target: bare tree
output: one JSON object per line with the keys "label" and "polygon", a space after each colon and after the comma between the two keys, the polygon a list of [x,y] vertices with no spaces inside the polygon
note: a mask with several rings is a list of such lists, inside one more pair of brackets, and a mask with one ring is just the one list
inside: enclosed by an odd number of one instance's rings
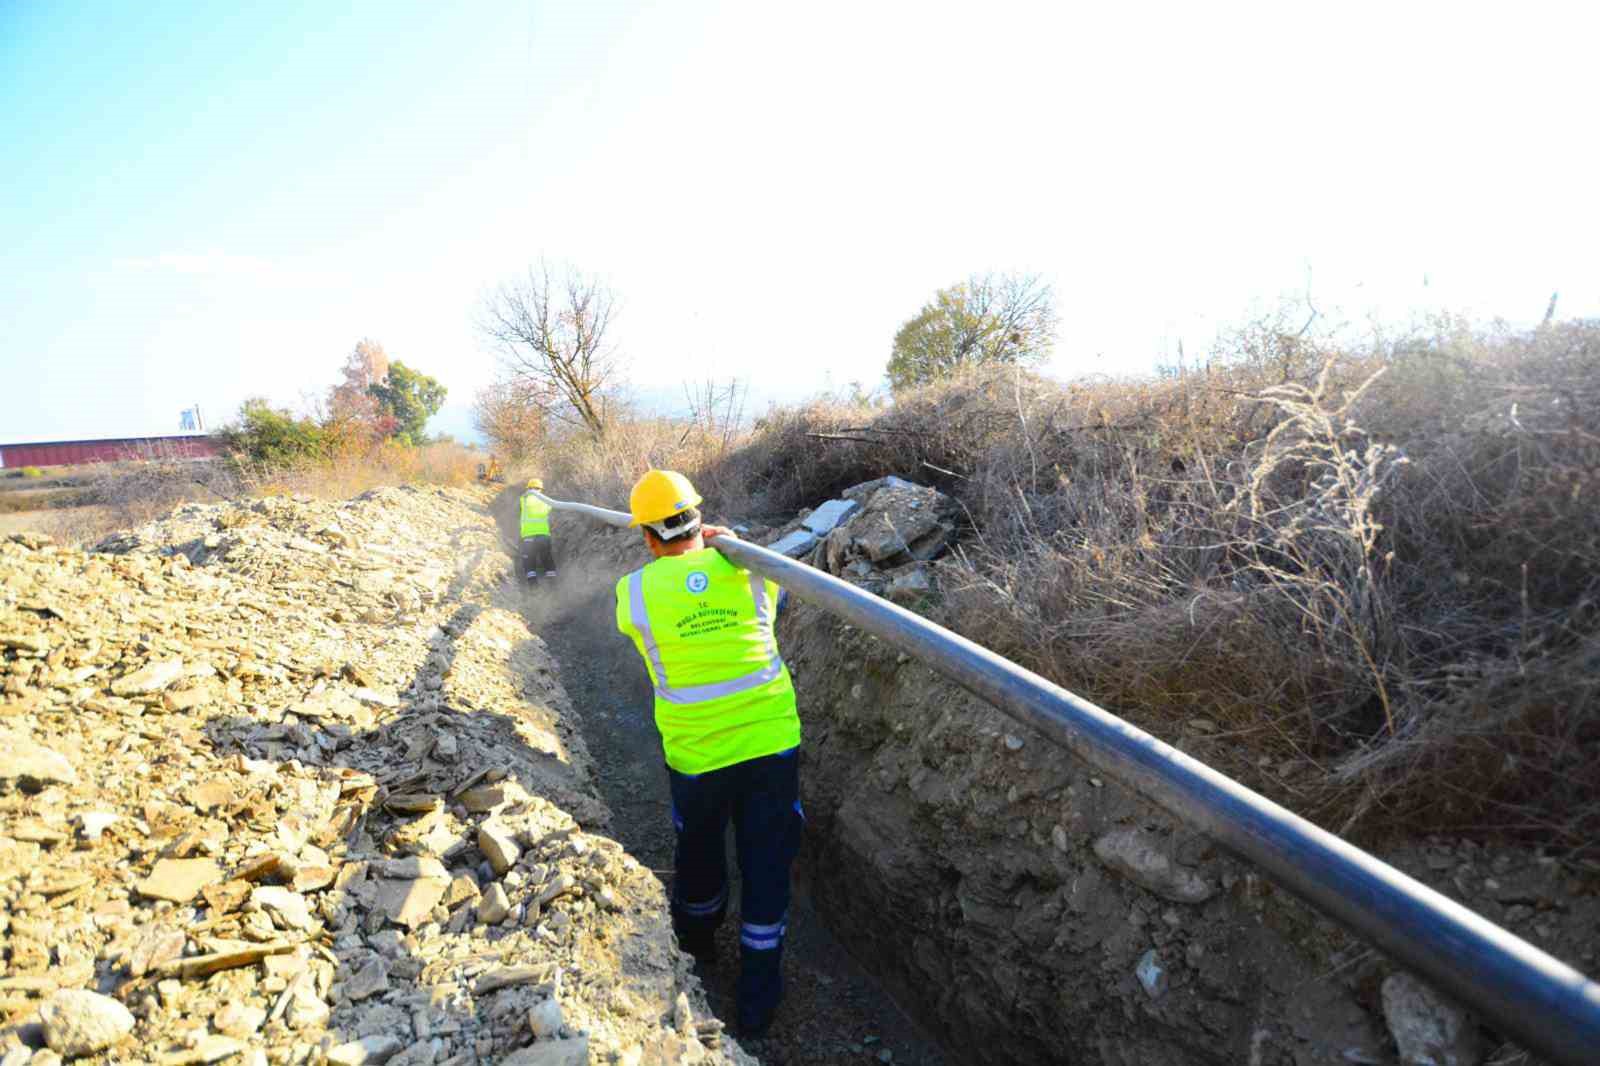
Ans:
{"label": "bare tree", "polygon": [[523,387],[525,398],[554,400],[545,411],[554,417],[579,423],[597,436],[605,430],[603,393],[618,371],[621,358],[605,338],[615,313],[615,296],[601,283],[569,267],[554,278],[547,265],[530,268],[526,279],[504,284],[485,302],[480,327],[499,350],[505,385]]}
{"label": "bare tree", "polygon": [[513,462],[519,462],[531,457],[545,440],[548,399],[520,383],[503,381],[491,385],[475,394],[474,417],[476,426],[498,454]]}
{"label": "bare tree", "polygon": [[745,406],[748,396],[748,384],[733,376],[723,385],[710,378],[698,383],[684,382],[684,391],[690,410],[691,421],[709,436],[719,441],[719,451],[726,451],[743,426]]}

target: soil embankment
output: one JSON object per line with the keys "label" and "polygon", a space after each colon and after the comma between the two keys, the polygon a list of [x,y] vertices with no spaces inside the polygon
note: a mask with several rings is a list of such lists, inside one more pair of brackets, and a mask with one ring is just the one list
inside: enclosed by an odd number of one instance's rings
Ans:
{"label": "soil embankment", "polygon": [[661,883],[614,842],[578,720],[546,648],[507,599],[505,555],[481,492],[383,489],[340,504],[285,498],[190,507],[82,553],[24,533],[0,543],[0,1011],[0,1061],[40,1066],[61,1062],[248,1063],[532,1064],[750,1062],[720,1030],[670,933]]}

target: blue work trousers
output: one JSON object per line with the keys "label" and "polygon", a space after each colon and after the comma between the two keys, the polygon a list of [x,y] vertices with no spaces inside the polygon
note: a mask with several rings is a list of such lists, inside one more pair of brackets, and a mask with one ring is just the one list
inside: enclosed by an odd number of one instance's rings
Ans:
{"label": "blue work trousers", "polygon": [[798,787],[798,748],[697,775],[682,774],[668,768],[676,842],[676,856],[671,908],[675,930],[686,949],[700,955],[710,950],[712,937],[727,912],[729,891],[725,853],[726,826],[732,818],[741,876],[741,965],[737,1000],[741,1025],[757,1024],[771,1015],[782,995],[781,960],[790,894],[790,870],[799,849],[804,822]]}

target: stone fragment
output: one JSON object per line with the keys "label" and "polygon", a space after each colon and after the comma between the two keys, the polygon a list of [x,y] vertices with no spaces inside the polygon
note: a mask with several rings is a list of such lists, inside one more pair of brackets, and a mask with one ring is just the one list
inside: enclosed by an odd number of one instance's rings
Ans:
{"label": "stone fragment", "polygon": [[409,929],[415,928],[424,922],[443,895],[449,883],[447,877],[423,877],[410,880],[381,879],[377,883],[377,891],[374,907],[396,924]]}
{"label": "stone fragment", "polygon": [[542,907],[562,895],[575,890],[577,886],[577,881],[570,873],[562,872],[550,884],[545,887],[536,900],[537,904]]}
{"label": "stone fragment", "polygon": [[141,977],[149,971],[181,956],[187,943],[187,935],[181,930],[158,926],[149,930],[134,948],[129,958],[130,973],[135,977]]}
{"label": "stone fragment", "polygon": [[811,512],[803,522],[805,528],[819,537],[824,537],[858,510],[861,504],[855,500],[834,499],[824,503]]}
{"label": "stone fragment", "polygon": [[352,977],[346,986],[345,993],[350,1000],[359,1001],[387,991],[389,987],[389,970],[382,956],[375,956]]}
{"label": "stone fragment", "polygon": [[496,875],[502,876],[515,865],[521,853],[511,834],[504,826],[491,823],[486,823],[478,828],[477,839],[479,848],[488,860]]}
{"label": "stone fragment", "polygon": [[510,910],[509,900],[502,885],[494,882],[484,893],[477,906],[478,920],[485,924],[497,924],[503,921],[509,916]]}
{"label": "stone fragment", "polygon": [[247,1038],[259,1029],[266,1019],[266,1011],[262,1008],[233,1000],[220,1007],[212,1016],[212,1027],[222,1034],[242,1039]]}
{"label": "stone fragment", "polygon": [[481,995],[504,988],[544,982],[551,979],[552,971],[549,967],[522,965],[497,967],[483,973],[477,980],[473,987],[474,994]]}
{"label": "stone fragment", "polygon": [[508,780],[489,785],[482,785],[467,789],[455,797],[467,811],[473,813],[485,813],[505,804],[523,802],[529,798],[527,791],[516,780]]}
{"label": "stone fragment", "polygon": [[72,764],[61,754],[22,735],[8,730],[0,730],[0,783],[13,784],[26,790],[34,791],[52,784],[71,784],[76,782],[77,776]]}
{"label": "stone fragment", "polygon": [[429,856],[412,856],[401,859],[375,860],[369,864],[369,871],[379,878],[406,880],[421,878],[448,880],[450,876],[443,864],[436,858]]}
{"label": "stone fragment", "polygon": [[155,865],[150,875],[135,886],[136,891],[143,896],[181,903],[190,901],[206,886],[220,880],[221,873],[216,863],[209,859],[161,859]]}
{"label": "stone fragment", "polygon": [[189,803],[204,813],[225,805],[234,795],[234,784],[227,778],[217,777],[195,786],[188,794]]}
{"label": "stone fragment", "polygon": [[459,904],[477,899],[480,895],[480,890],[476,881],[470,875],[462,874],[452,880],[443,900],[444,905],[448,908],[452,909]]}
{"label": "stone fragment", "polygon": [[330,1006],[317,994],[309,974],[302,974],[293,981],[284,994],[284,1020],[291,1029],[319,1029],[326,1024],[331,1014]]}
{"label": "stone fragment", "polygon": [[258,886],[251,891],[251,906],[267,911],[281,927],[292,930],[310,930],[315,924],[306,900],[303,896],[289,888],[281,886]]}
{"label": "stone fragment", "polygon": [[376,1034],[332,1047],[326,1053],[326,1062],[335,1066],[361,1066],[365,1064],[386,1062],[401,1050],[402,1044],[398,1038],[390,1034]]}
{"label": "stone fragment", "polygon": [[261,881],[276,874],[284,863],[284,856],[276,852],[266,852],[244,861],[233,873],[231,879],[249,882]]}
{"label": "stone fragment", "polygon": [[519,1049],[500,1059],[501,1066],[588,1066],[589,1060],[588,1038],[583,1036],[573,1038],[538,1042],[528,1047]]}
{"label": "stone fragment", "polygon": [[538,1041],[558,1037],[564,1021],[561,1009],[555,997],[551,996],[541,1001],[529,1010],[528,1019],[530,1030]]}
{"label": "stone fragment", "polygon": [[124,697],[151,694],[162,691],[180,678],[184,672],[183,661],[179,658],[153,661],[141,668],[114,681],[111,686],[113,694]]}
{"label": "stone fragment", "polygon": [[204,1066],[234,1058],[246,1049],[240,1040],[229,1036],[208,1034],[197,1039],[193,1046],[178,1052],[162,1056],[154,1061],[161,1066]]}
{"label": "stone fragment", "polygon": [[82,989],[65,989],[54,994],[40,1009],[46,1041],[50,1049],[68,1058],[100,1051],[115,1044],[132,1031],[136,1020],[123,1004],[105,995]]}
{"label": "stone fragment", "polygon": [[105,830],[119,820],[119,815],[111,812],[97,810],[85,812],[79,816],[78,820],[83,837],[87,840],[93,842],[100,840]]}
{"label": "stone fragment", "polygon": [[1141,957],[1135,969],[1135,973],[1142,987],[1152,999],[1158,998],[1167,990],[1168,978],[1165,968],[1161,966],[1155,949],[1149,949]]}
{"label": "stone fragment", "polygon": [[1195,904],[1205,901],[1215,894],[1216,887],[1192,871],[1173,862],[1161,847],[1158,838],[1139,829],[1116,829],[1105,834],[1094,842],[1093,848],[1097,857],[1110,868],[1161,897],[1177,902]]}
{"label": "stone fragment", "polygon": [[321,890],[333,884],[337,873],[333,865],[321,864],[296,865],[290,886],[297,892],[303,893]]}
{"label": "stone fragment", "polygon": [[1386,978],[1381,987],[1384,1015],[1404,1066],[1478,1066],[1484,1058],[1484,1047],[1472,1018],[1462,1009],[1439,995],[1433,988],[1408,974],[1398,972]]}
{"label": "stone fragment", "polygon": [[235,879],[211,884],[202,888],[201,895],[216,916],[231,913],[243,905],[250,895],[252,888],[250,882]]}
{"label": "stone fragment", "polygon": [[769,549],[791,558],[798,558],[814,548],[819,541],[817,535],[805,529],[799,529],[788,534],[768,546]]}
{"label": "stone fragment", "polygon": [[919,564],[914,564],[894,575],[885,589],[885,595],[893,601],[904,604],[913,603],[929,595],[933,590],[933,582],[925,567]]}

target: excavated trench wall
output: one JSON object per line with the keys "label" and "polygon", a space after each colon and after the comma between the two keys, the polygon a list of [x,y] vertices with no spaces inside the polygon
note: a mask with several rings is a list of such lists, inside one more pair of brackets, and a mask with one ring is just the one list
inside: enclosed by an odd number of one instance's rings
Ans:
{"label": "excavated trench wall", "polygon": [[[801,605],[780,622],[780,644],[796,678],[805,736],[802,782],[810,826],[803,860],[816,904],[839,936],[935,1034],[977,1063],[1058,1062],[1164,1066],[1532,1061],[1439,1000],[1385,959],[1161,811],[886,645],[812,606]],[[1581,968],[1593,969],[1600,906],[1595,887],[1546,855],[1436,838],[1391,849],[1381,857]],[[1402,1057],[1395,1041],[1450,1029],[1458,1028],[1430,1060]]]}
{"label": "excavated trench wall", "polygon": [[[1101,1063],[1117,1066],[1313,1066],[1404,1062],[1396,1034],[1414,1042],[1455,1027],[1440,1063],[1535,1062],[1404,976],[1392,963],[1169,816],[906,656],[814,606],[796,602],[779,618],[780,647],[796,678],[803,729],[802,791],[809,824],[798,874],[830,930],[900,1003],[956,1054],[978,1064]],[[1594,970],[1600,914],[1596,880],[1535,851],[1442,838],[1397,843],[1379,856],[1582,969]],[[647,561],[636,536],[571,519],[562,551],[564,558],[609,580]]]}

